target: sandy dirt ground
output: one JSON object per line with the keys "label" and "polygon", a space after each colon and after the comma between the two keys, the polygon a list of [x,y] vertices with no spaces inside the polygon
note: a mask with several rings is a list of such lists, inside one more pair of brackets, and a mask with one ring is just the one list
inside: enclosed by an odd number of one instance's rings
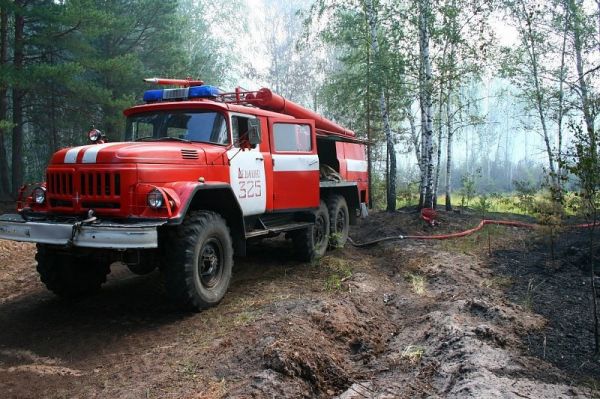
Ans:
{"label": "sandy dirt ground", "polygon": [[[599,397],[600,369],[593,357],[587,272],[583,252],[585,237],[566,236],[549,266],[546,241],[539,233],[495,226],[483,233],[453,241],[400,241],[362,249],[350,247],[329,251],[326,257],[310,265],[293,260],[289,243],[282,239],[265,240],[250,247],[248,257],[235,260],[234,278],[228,293],[220,306],[201,313],[181,313],[167,302],[158,272],[136,277],[123,266],[115,263],[102,292],[73,303],[60,300],[44,289],[35,272],[34,245],[0,241],[0,394],[5,398],[271,398],[275,397],[362,398],[538,398]],[[428,227],[412,211],[392,214],[375,213],[352,228],[351,234],[358,242],[392,234],[427,234],[460,230],[477,224],[478,216],[466,214],[441,214],[439,228]]]}

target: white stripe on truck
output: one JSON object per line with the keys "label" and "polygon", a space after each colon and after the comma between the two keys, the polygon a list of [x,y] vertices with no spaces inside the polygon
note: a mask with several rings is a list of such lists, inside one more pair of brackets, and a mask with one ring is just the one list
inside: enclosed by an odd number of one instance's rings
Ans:
{"label": "white stripe on truck", "polygon": [[273,172],[294,171],[319,171],[319,162],[318,155],[310,154],[272,154],[273,164]]}
{"label": "white stripe on truck", "polygon": [[75,147],[68,150],[65,155],[64,161],[65,165],[67,163],[76,163],[79,152],[87,146],[78,146],[80,147]]}
{"label": "white stripe on truck", "polygon": [[97,144],[75,147],[68,150],[65,155],[64,163],[76,163],[79,153],[83,151],[82,163],[96,163],[98,154],[102,149],[112,146],[117,145],[123,143],[107,143],[103,144]]}
{"label": "white stripe on truck", "polygon": [[363,160],[346,159],[347,171],[350,172],[367,172],[368,170],[368,165],[367,161]]}
{"label": "white stripe on truck", "polygon": [[106,143],[104,144],[100,144],[94,145],[87,149],[84,154],[82,159],[82,163],[96,163],[98,154],[101,150],[111,146],[122,144],[123,143]]}

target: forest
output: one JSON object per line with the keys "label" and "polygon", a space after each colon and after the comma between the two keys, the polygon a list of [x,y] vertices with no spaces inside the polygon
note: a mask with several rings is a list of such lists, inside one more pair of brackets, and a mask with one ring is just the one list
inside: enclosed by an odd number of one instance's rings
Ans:
{"label": "forest", "polygon": [[[600,110],[600,0],[0,0],[0,326],[0,390],[5,397],[210,398],[284,397],[321,398],[600,398],[600,320],[598,313],[600,206],[600,136],[594,127]],[[144,90],[160,90],[144,78],[201,80],[224,93],[256,93],[263,87],[318,114],[308,119],[245,101],[224,105],[226,96],[197,99],[201,107],[229,115],[229,136],[222,142],[188,140],[182,136],[126,136],[125,108],[144,103]],[[301,127],[309,119],[310,154],[291,154],[295,163],[275,192],[275,155],[291,155],[277,149],[274,126],[282,115]],[[320,115],[356,133],[356,138],[330,132],[315,125]],[[324,157],[317,146],[337,163],[337,182],[323,177]],[[264,176],[266,169],[271,177],[239,195],[242,178]],[[254,201],[265,193],[260,211],[247,213],[240,201]],[[106,148],[103,165],[83,165],[88,152],[94,157]],[[245,157],[261,167],[244,172],[232,163]],[[93,128],[107,137],[105,146],[91,146]],[[156,109],[177,110],[163,91]],[[314,187],[293,184],[308,171],[314,176]],[[131,165],[118,159],[121,151],[139,152]],[[302,201],[300,206],[273,206],[283,198]],[[139,123],[155,103],[132,112]],[[339,160],[367,168],[342,172]],[[270,130],[270,141],[260,141],[260,125]],[[53,153],[65,154],[47,170]],[[357,147],[366,159],[350,158]],[[157,162],[143,156],[160,152]],[[66,148],[89,145],[70,154]],[[113,144],[126,139],[145,143]]]}
{"label": "forest", "polygon": [[140,102],[145,77],[195,77],[228,90],[241,86],[252,90],[263,86],[321,113],[369,140],[373,204],[380,208],[396,209],[398,195],[411,198],[418,195],[421,206],[430,206],[438,200],[451,209],[453,194],[472,185],[477,193],[510,193],[521,187],[569,190],[575,184],[570,168],[577,159],[577,145],[596,146],[594,123],[597,112],[597,83],[600,42],[599,7],[593,3],[575,0],[553,1],[404,1],[400,2],[333,0],[252,3],[241,1],[22,1],[3,1],[0,34],[0,195],[12,199],[23,182],[40,181],[51,154],[59,148],[85,144],[85,134],[93,125],[106,133],[110,141],[120,140],[124,126],[123,108]]}

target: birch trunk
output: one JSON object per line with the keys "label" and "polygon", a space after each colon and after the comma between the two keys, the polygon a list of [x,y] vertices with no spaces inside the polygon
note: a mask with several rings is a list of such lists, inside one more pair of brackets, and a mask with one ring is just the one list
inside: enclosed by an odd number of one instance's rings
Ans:
{"label": "birch trunk", "polygon": [[522,15],[525,21],[527,30],[525,39],[526,41],[527,53],[531,64],[534,87],[535,104],[541,124],[548,160],[549,169],[551,174],[550,180],[556,189],[558,185],[555,166],[555,162],[551,146],[549,132],[546,119],[544,100],[540,81],[539,67],[537,49],[533,27],[532,14],[526,9],[524,1],[520,0]]}
{"label": "birch trunk", "polygon": [[442,108],[443,100],[443,93],[442,84],[440,83],[438,110],[437,131],[436,165],[435,169],[433,193],[433,208],[437,207],[437,202],[440,172],[441,164],[442,142],[443,131],[442,127],[443,107]]}
{"label": "birch trunk", "polygon": [[420,141],[416,126],[415,119],[409,107],[405,109],[406,116],[409,122],[410,128],[411,140],[414,147],[415,154],[419,168],[422,174],[421,154]]}
{"label": "birch trunk", "polygon": [[[449,81],[446,103],[446,116],[447,120],[446,125],[447,134],[446,163],[445,193],[445,208],[448,212],[452,210],[451,193],[451,184],[452,182],[451,177],[453,153],[452,143],[453,133],[453,129],[451,107],[451,97],[453,88],[452,85],[452,81]],[[451,58],[453,61],[454,48],[451,51]]]}
{"label": "birch trunk", "polygon": [[572,19],[573,34],[577,73],[583,112],[589,138],[591,143],[596,143],[594,124],[594,118],[592,114],[592,105],[590,101],[588,87],[585,78],[582,54],[583,49],[582,28],[578,10],[580,11],[583,3],[579,0],[576,4],[574,0],[569,0],[569,3]]}
{"label": "birch trunk", "polygon": [[[386,148],[388,156],[387,190],[386,194],[387,204],[387,211],[395,211],[396,207],[396,157],[394,145],[389,118],[389,115],[384,88],[382,86],[380,94],[379,102],[386,141]],[[366,6],[367,16],[370,30],[371,42],[371,47],[373,54],[377,61],[379,67],[378,70],[381,71],[381,55],[379,49],[379,45],[377,33],[377,17],[373,4],[373,0],[366,0]]]}
{"label": "birch trunk", "polygon": [[423,176],[421,180],[422,188],[421,187],[422,199],[420,207],[433,207],[433,135],[432,100],[431,96],[432,86],[432,73],[429,46],[429,31],[428,26],[431,6],[429,0],[419,0],[419,36],[422,76],[420,88],[421,90],[421,97],[422,119],[424,121],[422,139]]}
{"label": "birch trunk", "polygon": [[556,193],[557,197],[556,200],[558,200],[562,203],[563,198],[562,187],[563,162],[562,161],[562,144],[563,140],[562,123],[564,115],[564,84],[566,77],[566,69],[565,65],[566,49],[569,21],[569,11],[567,7],[565,7],[564,25],[563,38],[561,50],[561,63],[559,73],[559,81],[558,106],[557,123],[557,152],[556,156],[557,164],[557,181],[560,186],[561,190]]}

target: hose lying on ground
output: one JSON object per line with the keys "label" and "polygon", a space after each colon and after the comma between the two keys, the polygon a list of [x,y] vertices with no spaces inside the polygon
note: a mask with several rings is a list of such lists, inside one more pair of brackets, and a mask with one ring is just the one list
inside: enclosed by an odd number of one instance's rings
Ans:
{"label": "hose lying on ground", "polygon": [[[442,240],[462,237],[470,235],[482,229],[486,225],[500,225],[512,227],[527,228],[532,229],[543,225],[536,224],[513,221],[495,220],[484,219],[475,227],[464,231],[446,234],[419,236],[421,235],[406,235],[390,236],[361,243],[355,243],[349,236],[348,241],[355,247],[365,247],[388,241],[412,239],[413,240]],[[567,228],[590,228],[596,226],[600,226],[600,222],[595,223],[579,224],[575,225],[563,226]]]}

